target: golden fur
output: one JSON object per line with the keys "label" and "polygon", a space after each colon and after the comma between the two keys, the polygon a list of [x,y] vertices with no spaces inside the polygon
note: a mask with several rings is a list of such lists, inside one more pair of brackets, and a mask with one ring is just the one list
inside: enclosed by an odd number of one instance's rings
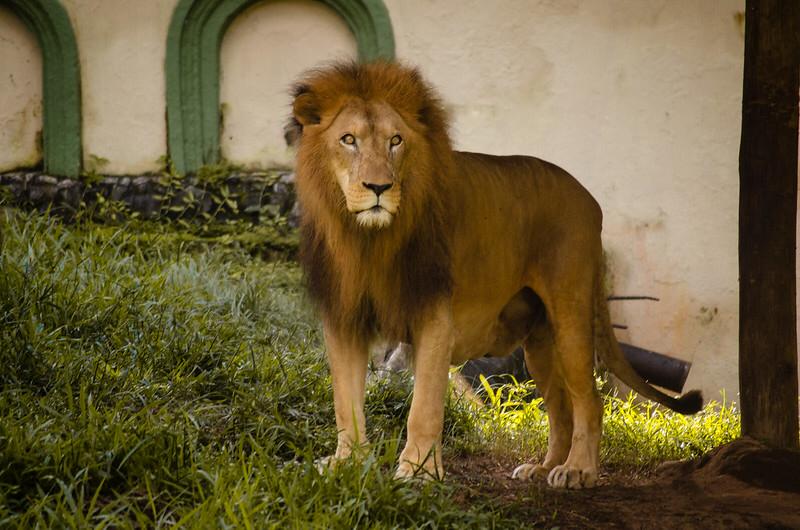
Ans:
{"label": "golden fur", "polygon": [[601,210],[590,194],[564,170],[536,158],[517,156],[500,157],[452,151],[441,101],[416,70],[392,63],[339,64],[311,72],[295,87],[292,118],[286,136],[298,139],[297,190],[303,213],[301,257],[311,294],[321,312],[333,384],[339,443],[334,458],[343,458],[364,442],[364,380],[370,343],[377,337],[413,343],[415,390],[408,422],[408,435],[396,476],[409,477],[420,470],[441,476],[441,435],[448,366],[487,354],[503,355],[524,344],[526,363],[547,403],[551,430],[547,457],[542,464],[522,464],[513,473],[519,479],[542,474],[553,487],[590,487],[596,482],[602,411],[593,378],[594,348],[613,372],[643,395],[683,412],[695,412],[702,402],[698,392],[675,399],[654,389],[639,378],[623,358],[610,326],[602,285]]}
{"label": "golden fur", "polygon": [[[423,312],[430,301],[448,292],[450,285],[446,240],[442,236],[443,220],[442,187],[436,176],[451,174],[452,157],[439,155],[450,151],[443,113],[434,95],[417,76],[384,64],[370,65],[370,75],[363,75],[361,67],[353,64],[341,64],[310,78],[296,87],[294,107],[297,121],[306,121],[297,158],[297,191],[303,210],[301,260],[304,264],[312,297],[318,301],[324,314],[352,333],[368,336],[379,330],[389,340],[407,340],[410,324]],[[371,100],[379,97],[407,124],[408,136],[422,140],[396,170],[397,190],[402,189],[402,210],[390,226],[376,234],[364,229],[348,210],[336,175],[332,174],[331,161],[336,160],[337,149],[332,153],[321,139],[328,129],[312,122],[340,113],[343,106],[355,99]],[[359,184],[348,197],[364,189]]]}

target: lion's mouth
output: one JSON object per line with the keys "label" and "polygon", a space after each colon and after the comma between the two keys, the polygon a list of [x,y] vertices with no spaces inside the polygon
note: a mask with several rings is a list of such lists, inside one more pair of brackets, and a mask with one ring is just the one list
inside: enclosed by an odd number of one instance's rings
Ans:
{"label": "lion's mouth", "polygon": [[356,221],[362,226],[370,228],[381,228],[390,224],[394,215],[384,207],[379,204],[372,205],[372,207],[356,212]]}
{"label": "lion's mouth", "polygon": [[363,213],[367,213],[378,214],[382,212],[386,212],[390,214],[394,213],[379,202],[371,206],[360,210],[355,211],[355,214],[358,215]]}

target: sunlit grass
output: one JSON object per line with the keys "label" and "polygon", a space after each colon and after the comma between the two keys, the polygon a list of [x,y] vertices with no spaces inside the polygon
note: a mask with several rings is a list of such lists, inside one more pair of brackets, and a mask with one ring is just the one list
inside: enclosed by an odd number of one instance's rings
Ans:
{"label": "sunlit grass", "polygon": [[[391,479],[410,403],[411,380],[403,373],[369,385],[367,399],[368,433],[374,445],[362,460],[350,462],[320,476],[313,459],[332,453],[336,442],[331,387],[317,322],[303,295],[300,272],[293,262],[264,262],[254,239],[238,233],[234,224],[217,231],[231,236],[204,240],[178,227],[136,221],[110,226],[81,221],[67,225],[50,216],[0,209],[0,527],[230,527],[241,528],[466,527],[521,526],[488,497],[484,504],[458,505],[452,500],[458,483],[409,484]],[[603,462],[641,469],[666,459],[694,456],[738,434],[738,413],[728,405],[687,419],[627,400],[606,398]],[[445,425],[445,452],[454,458],[469,452],[497,452],[526,458],[544,454],[548,424],[540,399],[529,399],[533,387],[528,383],[492,392],[488,407],[477,407],[453,396],[448,403]]]}
{"label": "sunlit grass", "polygon": [[699,413],[689,416],[679,414],[647,402],[637,402],[632,394],[625,398],[607,397],[604,404],[604,437],[601,446],[601,459],[609,466],[621,466],[646,469],[664,461],[698,457],[714,448],[729,442],[740,436],[740,417],[736,406],[730,403],[711,401]]}
{"label": "sunlit grass", "polygon": [[[633,394],[621,398],[614,395],[603,395],[603,436],[601,444],[601,462],[606,466],[636,471],[652,469],[662,461],[694,458],[734,439],[740,435],[740,416],[734,404],[710,401],[699,414],[688,416],[676,413],[647,401],[639,401]],[[492,389],[487,383],[482,390],[488,406],[474,410],[475,420],[472,432],[474,446],[488,447],[491,451],[516,455],[520,458],[542,459],[547,449],[548,424],[545,404],[541,397],[531,398],[535,393],[535,383],[528,382]]]}

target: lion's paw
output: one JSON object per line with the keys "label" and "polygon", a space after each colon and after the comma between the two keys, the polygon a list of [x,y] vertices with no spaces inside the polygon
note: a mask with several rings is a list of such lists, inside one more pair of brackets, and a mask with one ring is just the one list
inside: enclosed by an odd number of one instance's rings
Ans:
{"label": "lion's paw", "polygon": [[410,479],[425,481],[435,479],[441,479],[444,475],[444,470],[440,466],[438,469],[433,466],[424,466],[415,465],[405,459],[399,464],[394,476],[395,479],[400,480],[412,480]]}
{"label": "lion's paw", "polygon": [[415,478],[415,469],[408,461],[404,461],[398,465],[397,469],[393,477],[398,480],[406,480]]}
{"label": "lion's paw", "polygon": [[567,466],[566,464],[554,467],[550,472],[547,478],[548,484],[552,487],[556,488],[575,489],[590,488],[595,486],[597,482],[597,471],[591,468],[583,469]]}
{"label": "lion's paw", "polygon": [[337,457],[334,455],[330,455],[330,456],[319,458],[314,461],[314,465],[317,471],[321,474],[325,473],[332,470],[341,462],[342,458]]}
{"label": "lion's paw", "polygon": [[512,473],[512,479],[525,480],[530,480],[536,478],[547,479],[549,469],[540,464],[522,464],[514,469]]}

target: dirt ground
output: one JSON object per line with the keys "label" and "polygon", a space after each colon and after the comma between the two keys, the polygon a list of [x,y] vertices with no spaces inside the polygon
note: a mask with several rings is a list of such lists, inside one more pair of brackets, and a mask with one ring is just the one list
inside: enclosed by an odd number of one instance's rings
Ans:
{"label": "dirt ground", "polygon": [[507,508],[507,515],[529,522],[531,527],[559,528],[704,529],[800,529],[800,452],[773,450],[745,437],[725,446],[697,460],[665,464],[649,476],[633,476],[629,473],[601,470],[600,485],[591,490],[564,491],[549,489],[543,481],[521,482],[509,478],[513,463],[486,456],[449,460],[449,479],[463,486],[463,497],[457,500],[466,504],[477,499]]}

